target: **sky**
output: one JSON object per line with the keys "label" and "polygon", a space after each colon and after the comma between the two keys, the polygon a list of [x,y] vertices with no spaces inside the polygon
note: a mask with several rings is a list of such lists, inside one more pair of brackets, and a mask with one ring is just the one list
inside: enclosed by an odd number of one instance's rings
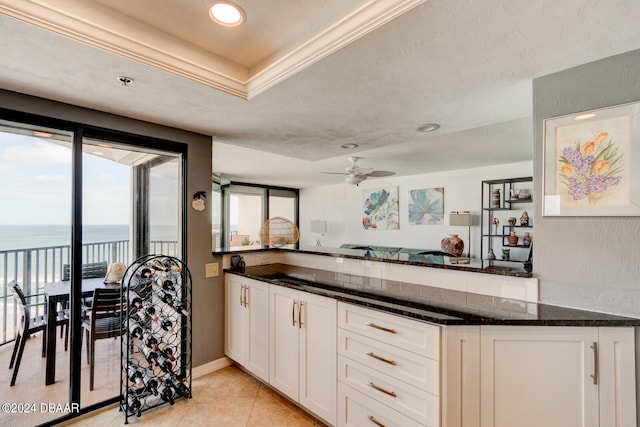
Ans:
{"label": "sky", "polygon": [[[71,149],[36,137],[0,132],[0,225],[32,224],[71,224]],[[85,153],[83,157],[83,223],[88,224],[128,224],[130,217],[130,167],[116,162]],[[175,204],[170,201],[172,195],[175,201],[176,187],[175,180],[158,178],[154,194],[158,209],[152,209],[154,222],[160,224],[176,224],[177,218]]]}

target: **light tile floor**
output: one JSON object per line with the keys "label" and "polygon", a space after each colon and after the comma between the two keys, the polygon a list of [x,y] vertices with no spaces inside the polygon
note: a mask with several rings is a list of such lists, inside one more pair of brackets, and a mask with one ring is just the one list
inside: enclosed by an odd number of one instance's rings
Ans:
{"label": "light tile floor", "polygon": [[[303,427],[325,426],[325,424],[303,411],[251,376],[234,366],[231,366],[193,380],[193,399],[178,399],[173,406],[167,404],[142,413],[140,419],[134,416],[129,418],[129,424],[156,426],[218,426],[225,427],[240,426],[255,427],[259,426],[278,427],[282,426]],[[94,427],[99,426],[115,426],[124,424],[125,415],[116,408],[111,408],[66,425]]]}
{"label": "light tile floor", "polygon": [[[272,427],[289,426],[315,427],[325,425],[237,367],[231,366],[193,380],[192,385],[194,398],[190,399],[178,399],[173,406],[163,405],[143,413],[141,418],[129,417],[129,423],[137,425],[168,426],[264,426]],[[13,343],[0,347],[0,402],[31,403],[64,403],[68,402],[69,384],[67,372],[69,368],[69,353],[64,351],[64,342],[59,338],[57,349],[56,384],[44,386],[45,359],[41,357],[41,335],[28,340],[15,387],[9,387],[12,370],[8,369]],[[105,339],[96,342],[96,383],[93,393],[88,390],[88,369],[85,347],[82,353],[82,407],[119,394],[120,340]],[[125,416],[115,406],[88,415],[67,424],[77,426],[124,426]],[[29,427],[60,417],[61,413],[37,413],[0,414],[0,427]]]}

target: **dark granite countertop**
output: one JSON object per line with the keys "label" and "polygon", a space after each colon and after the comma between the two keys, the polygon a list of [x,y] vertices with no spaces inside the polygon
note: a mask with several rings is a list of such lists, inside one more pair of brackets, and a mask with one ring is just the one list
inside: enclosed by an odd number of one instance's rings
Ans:
{"label": "dark granite countertop", "polygon": [[443,256],[439,250],[414,249],[404,249],[400,251],[344,248],[335,248],[314,246],[295,248],[282,248],[254,247],[235,247],[231,249],[221,248],[213,251],[213,255],[237,254],[261,251],[283,251],[324,256],[367,260],[379,262],[421,266],[498,275],[529,278],[534,276],[531,272],[526,272],[520,263],[511,263],[511,267],[502,267],[482,268],[480,260],[472,258],[468,264],[455,264],[456,257]]}
{"label": "dark granite countertop", "polygon": [[283,264],[264,265],[247,267],[244,272],[225,270],[227,272],[274,284],[334,298],[337,300],[381,310],[429,322],[451,325],[499,325],[544,326],[640,326],[640,319],[589,311],[482,295],[408,283],[360,276]]}

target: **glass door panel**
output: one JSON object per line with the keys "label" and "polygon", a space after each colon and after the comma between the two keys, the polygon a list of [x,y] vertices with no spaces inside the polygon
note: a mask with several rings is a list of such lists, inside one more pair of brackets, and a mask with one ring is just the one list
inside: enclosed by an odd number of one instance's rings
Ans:
{"label": "glass door panel", "polygon": [[[46,317],[45,296],[47,284],[60,281],[63,275],[63,265],[69,264],[71,237],[71,211],[72,133],[64,131],[0,120],[0,198],[2,205],[0,212],[0,363],[5,369],[5,380],[0,388],[0,402],[29,405],[28,412],[3,413],[3,423],[10,425],[36,425],[59,417],[65,413],[46,410],[49,404],[66,406],[69,399],[69,351],[65,351],[63,326],[56,327],[56,349],[50,354],[56,361],[56,383],[45,386],[45,368],[47,358],[43,358],[43,330],[35,330],[29,339],[24,339],[24,349],[20,360],[14,360],[13,369],[6,369],[10,364],[11,355],[22,327],[24,311],[6,285],[14,280],[19,284],[31,305],[27,310],[32,318]],[[15,385],[8,385],[16,372]],[[45,354],[54,348],[45,348]]]}

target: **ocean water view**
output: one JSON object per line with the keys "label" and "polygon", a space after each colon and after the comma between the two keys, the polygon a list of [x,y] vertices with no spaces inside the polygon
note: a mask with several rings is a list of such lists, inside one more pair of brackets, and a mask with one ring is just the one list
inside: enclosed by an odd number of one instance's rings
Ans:
{"label": "ocean water view", "polygon": [[[0,251],[8,250],[70,245],[71,239],[71,225],[0,225]],[[124,224],[116,225],[83,225],[83,243],[91,243],[129,240],[129,225]],[[157,225],[151,227],[151,240],[177,241],[177,225]]]}

